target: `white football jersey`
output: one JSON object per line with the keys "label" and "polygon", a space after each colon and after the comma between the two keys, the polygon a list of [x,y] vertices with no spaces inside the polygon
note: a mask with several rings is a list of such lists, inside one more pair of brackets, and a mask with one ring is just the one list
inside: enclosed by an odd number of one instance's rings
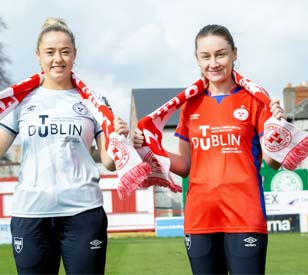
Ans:
{"label": "white football jersey", "polygon": [[50,90],[40,87],[31,92],[21,103],[0,122],[2,128],[15,135],[19,134],[22,151],[21,167],[19,177],[19,182],[16,187],[13,197],[13,203],[12,216],[25,217],[49,217],[74,215],[81,212],[98,207],[103,205],[103,197],[98,184],[100,175],[99,170],[89,151],[95,137],[102,133],[102,129],[90,112],[85,106],[81,97],[75,89],[69,90]]}

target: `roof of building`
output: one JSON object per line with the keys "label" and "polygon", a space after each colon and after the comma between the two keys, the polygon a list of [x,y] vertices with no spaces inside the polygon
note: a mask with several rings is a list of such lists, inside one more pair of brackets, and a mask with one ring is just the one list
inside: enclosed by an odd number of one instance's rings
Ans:
{"label": "roof of building", "polygon": [[[154,89],[148,88],[150,89],[132,89],[132,97],[134,98],[137,118],[138,120],[147,115],[171,99],[184,89],[182,88],[158,88]],[[165,126],[168,127],[173,127],[178,124],[179,114],[179,110],[177,110],[175,114],[168,121]]]}
{"label": "roof of building", "polygon": [[294,119],[299,120],[308,119],[308,99],[304,99],[306,100],[301,101],[295,108],[294,112],[290,112],[288,115],[289,117],[293,117]]}

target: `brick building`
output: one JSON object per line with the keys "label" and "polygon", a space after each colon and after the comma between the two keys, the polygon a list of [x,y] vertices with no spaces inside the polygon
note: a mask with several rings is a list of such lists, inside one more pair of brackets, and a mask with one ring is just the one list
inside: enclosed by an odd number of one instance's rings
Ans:
{"label": "brick building", "polygon": [[284,103],[284,107],[288,115],[289,120],[295,121],[300,120],[308,120],[308,82],[304,82],[296,86],[293,86],[289,84],[285,87],[283,91]]}

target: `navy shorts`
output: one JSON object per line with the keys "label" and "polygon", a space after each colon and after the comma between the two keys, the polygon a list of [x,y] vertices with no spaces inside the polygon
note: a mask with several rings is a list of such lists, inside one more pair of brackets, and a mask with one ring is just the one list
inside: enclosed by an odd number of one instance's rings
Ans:
{"label": "navy shorts", "polygon": [[104,274],[106,257],[107,241],[107,217],[103,207],[92,209],[73,216],[48,218],[32,218],[12,217],[11,222],[12,242],[15,261],[18,274],[58,274],[61,258],[63,262],[66,274]]}
{"label": "navy shorts", "polygon": [[185,235],[185,244],[191,267],[193,274],[230,274],[252,274],[265,274],[266,255],[268,238],[267,234],[247,233],[216,233],[214,234],[197,234]]}

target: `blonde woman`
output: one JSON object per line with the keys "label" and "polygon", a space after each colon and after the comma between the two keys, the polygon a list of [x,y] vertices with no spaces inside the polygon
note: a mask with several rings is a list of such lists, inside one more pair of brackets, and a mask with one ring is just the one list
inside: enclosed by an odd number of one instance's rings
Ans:
{"label": "blonde woman", "polygon": [[[47,18],[38,37],[36,53],[37,58],[45,75],[43,83],[29,94],[21,103],[0,122],[0,158],[19,134],[22,151],[21,167],[18,184],[14,193],[11,227],[14,255],[18,274],[58,274],[61,257],[67,274],[104,274],[107,242],[107,217],[103,207],[103,197],[98,184],[100,176],[99,170],[91,156],[89,151],[94,139],[99,149],[102,163],[110,170],[115,170],[115,164],[105,151],[105,138],[101,128],[83,103],[71,80],[71,73],[76,56],[76,49],[74,35],[63,19]],[[127,136],[128,132],[127,124],[117,117],[114,122],[118,133]]]}

